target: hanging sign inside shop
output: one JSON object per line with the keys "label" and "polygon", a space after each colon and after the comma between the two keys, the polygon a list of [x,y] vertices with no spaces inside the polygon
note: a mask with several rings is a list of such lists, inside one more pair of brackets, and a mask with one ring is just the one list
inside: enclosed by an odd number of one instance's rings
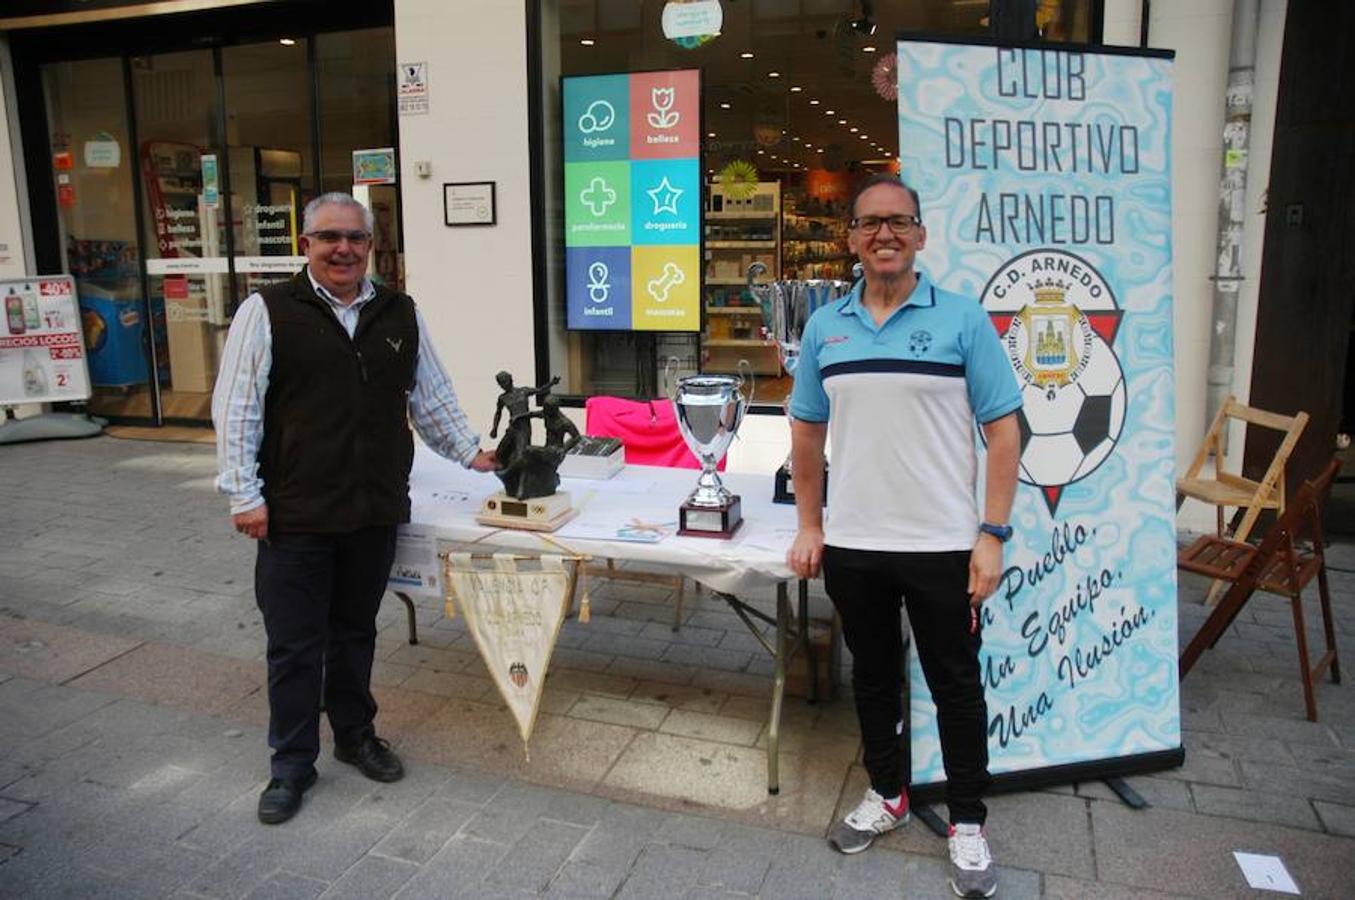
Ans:
{"label": "hanging sign inside shop", "polygon": [[0,328],[0,405],[86,400],[91,394],[80,316],[72,277],[63,275],[0,280],[0,300],[3,304],[3,324]]}
{"label": "hanging sign inside shop", "polygon": [[[902,40],[897,46],[901,175],[920,193],[928,242],[918,261],[938,285],[982,300],[1022,388],[1020,480],[1000,585],[982,607],[981,673],[986,693],[991,770],[998,779],[1053,779],[1061,767],[1076,766],[1084,779],[1179,765],[1182,751],[1178,685],[1175,553],[1170,130],[1172,107],[1171,58],[1151,51],[1105,53]],[[912,778],[923,794],[945,780],[934,707],[915,655],[909,663]]]}
{"label": "hanging sign inside shop", "polygon": [[73,156],[69,151],[61,151],[53,154],[53,169],[59,172],[68,172],[72,170],[74,165]]}
{"label": "hanging sign inside shop", "polygon": [[358,149],[352,152],[353,166],[353,185],[378,185],[395,184],[397,179],[394,148]]}
{"label": "hanging sign inside shop", "polygon": [[420,115],[428,113],[429,107],[428,67],[426,62],[402,63],[399,68],[400,76],[397,92],[398,96],[398,115]]}
{"label": "hanging sign inside shop", "polygon": [[100,131],[83,145],[83,157],[85,166],[89,168],[117,168],[121,161],[121,147],[115,137],[106,131]]}
{"label": "hanging sign inside shop", "polygon": [[723,22],[723,12],[720,0],[668,0],[663,9],[661,17],[661,25],[664,37],[687,49],[699,46],[720,35]]}
{"label": "hanging sign inside shop", "polygon": [[701,85],[698,69],[563,78],[566,281],[566,317],[568,329],[697,332],[701,329],[701,151],[699,129]]}
{"label": "hanging sign inside shop", "polygon": [[219,204],[219,173],[217,157],[215,154],[204,154],[200,156],[203,195],[203,205],[214,208]]}

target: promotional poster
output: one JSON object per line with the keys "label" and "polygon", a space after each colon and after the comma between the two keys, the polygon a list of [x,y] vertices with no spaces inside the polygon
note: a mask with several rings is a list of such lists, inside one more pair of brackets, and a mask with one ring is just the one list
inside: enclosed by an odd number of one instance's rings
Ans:
{"label": "promotional poster", "polygon": [[[990,768],[995,777],[1103,763],[1103,775],[1171,764],[1181,745],[1177,666],[1174,471],[1173,301],[1170,152],[1172,95],[1171,58],[1151,51],[1021,48],[904,39],[897,44],[901,174],[919,192],[928,241],[917,262],[939,286],[976,298],[990,314],[1022,391],[1020,477],[999,586],[982,608],[982,673],[987,703]],[[910,727],[913,783],[923,787],[945,781],[932,702],[915,656],[910,663]]]}
{"label": "promotional poster", "polygon": [[562,83],[564,110],[564,183],[567,328],[583,330],[700,331],[701,269],[700,73],[696,69],[563,78]]}

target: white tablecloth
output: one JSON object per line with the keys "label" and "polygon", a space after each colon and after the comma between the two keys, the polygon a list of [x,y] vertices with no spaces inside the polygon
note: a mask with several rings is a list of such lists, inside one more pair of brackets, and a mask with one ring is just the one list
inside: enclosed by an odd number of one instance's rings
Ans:
{"label": "white tablecloth", "polygon": [[[773,483],[771,475],[721,474],[726,485],[741,498],[744,523],[731,540],[676,536],[678,507],[695,486],[699,471],[630,465],[608,481],[562,479],[561,490],[569,492],[578,516],[549,536],[572,550],[600,557],[673,567],[714,590],[737,595],[774,586],[795,577],[785,563],[785,554],[796,533],[795,506],[772,503]],[[474,521],[484,498],[503,487],[495,475],[468,470],[418,446],[411,475],[412,527],[432,531],[439,540],[483,543],[487,547],[539,552],[557,552],[532,532],[494,529]],[[632,523],[663,526],[665,534],[657,543],[641,543],[614,539],[617,528]]]}

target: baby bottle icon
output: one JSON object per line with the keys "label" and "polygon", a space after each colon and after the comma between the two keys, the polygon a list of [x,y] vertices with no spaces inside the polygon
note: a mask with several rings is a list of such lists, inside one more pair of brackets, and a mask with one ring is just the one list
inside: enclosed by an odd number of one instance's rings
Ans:
{"label": "baby bottle icon", "polygon": [[593,303],[600,304],[608,302],[611,286],[607,279],[609,278],[609,270],[606,264],[600,261],[596,261],[589,266],[588,273],[589,283],[587,287],[590,299]]}

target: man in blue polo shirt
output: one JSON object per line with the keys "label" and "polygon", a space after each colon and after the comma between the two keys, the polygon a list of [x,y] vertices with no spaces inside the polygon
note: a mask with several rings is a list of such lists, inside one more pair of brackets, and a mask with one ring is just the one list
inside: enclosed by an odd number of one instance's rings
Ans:
{"label": "man in blue polo shirt", "polygon": [[[919,659],[937,708],[950,818],[951,887],[961,897],[991,897],[997,886],[984,830],[986,810],[981,798],[989,783],[986,710],[978,659],[981,643],[979,606],[998,584],[1018,470],[1020,393],[1014,374],[988,316],[976,300],[939,289],[913,263],[926,240],[916,191],[893,176],[872,176],[851,199],[849,248],[859,257],[865,276],[845,299],[818,310],[806,326],[792,394],[792,468],[800,527],[787,562],[800,577],[814,577],[822,563],[827,591],[838,611],[853,659],[853,687],[871,786],[864,799],[828,836],[842,853],[860,853],[880,834],[908,821],[898,737],[905,726],[902,705],[901,598],[906,604]],[[982,519],[977,506],[976,421],[987,443]],[[826,523],[818,499],[823,496],[824,447],[831,433],[833,464]]]}

